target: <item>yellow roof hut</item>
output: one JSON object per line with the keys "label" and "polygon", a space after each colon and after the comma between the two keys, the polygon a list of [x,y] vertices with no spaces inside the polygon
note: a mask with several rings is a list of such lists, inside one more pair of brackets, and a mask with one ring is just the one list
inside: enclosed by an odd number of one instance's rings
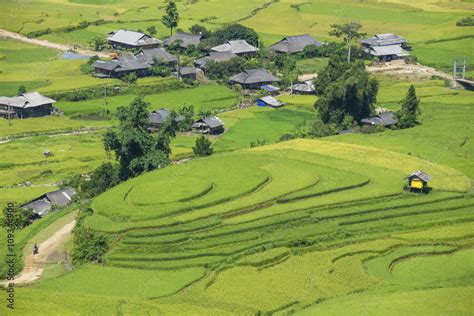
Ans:
{"label": "yellow roof hut", "polygon": [[407,187],[408,191],[423,191],[427,189],[428,189],[428,183],[432,178],[430,175],[423,171],[419,170],[417,171],[412,173],[406,177],[404,178],[408,180],[408,185]]}

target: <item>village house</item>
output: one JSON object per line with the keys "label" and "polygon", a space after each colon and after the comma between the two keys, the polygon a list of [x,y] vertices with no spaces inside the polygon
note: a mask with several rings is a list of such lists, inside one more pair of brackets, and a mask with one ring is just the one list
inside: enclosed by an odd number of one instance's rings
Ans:
{"label": "village house", "polygon": [[240,73],[229,78],[229,84],[239,84],[245,89],[261,89],[262,86],[274,83],[280,81],[281,79],[271,74],[265,69],[253,69],[249,70],[246,70]]}
{"label": "village house", "polygon": [[256,103],[257,106],[269,106],[274,108],[278,108],[284,106],[284,103],[283,103],[271,96],[266,96],[257,100]]}
{"label": "village house", "polygon": [[293,54],[301,52],[308,46],[314,45],[318,47],[324,45],[316,40],[312,36],[308,34],[303,34],[305,35],[288,36],[284,38],[278,42],[269,47],[269,48],[277,53],[283,54],[287,53],[288,54]]}
{"label": "village house", "polygon": [[376,125],[380,126],[389,127],[398,123],[398,119],[395,113],[390,111],[386,112],[380,113],[377,115],[372,117],[361,119],[361,123],[365,125]]}
{"label": "village house", "polygon": [[419,170],[417,171],[412,173],[406,177],[404,178],[409,181],[408,182],[407,189],[409,191],[415,190],[419,191],[423,191],[429,189],[428,187],[428,183],[432,178],[430,175],[423,171]]}
{"label": "village house", "polygon": [[98,60],[93,63],[92,66],[94,69],[94,76],[98,77],[107,78],[117,78],[131,73],[135,73],[139,77],[146,76],[150,74],[151,65],[145,62],[146,57],[142,57],[138,58],[135,55],[125,54],[115,59],[110,61],[106,61]]}
{"label": "village house", "polygon": [[112,47],[117,48],[133,49],[138,48],[152,48],[157,47],[163,42],[158,39],[152,37],[144,33],[126,30],[121,29],[113,32],[108,33],[107,40]]}
{"label": "village house", "polygon": [[[164,108],[160,108],[162,109],[155,110],[150,113],[149,114],[149,126],[148,130],[152,132],[154,132],[160,129],[163,125],[169,118],[171,116],[171,112]],[[176,116],[175,121],[179,123],[179,122],[183,121],[184,117],[182,116]]]}
{"label": "village house", "polygon": [[180,67],[179,72],[179,77],[182,79],[193,80],[193,81],[197,79],[197,74],[198,70],[194,67]]}
{"label": "village house", "polygon": [[196,48],[200,43],[202,35],[180,32],[176,32],[175,34],[170,37],[166,38],[163,42],[163,46],[167,47],[168,46],[175,42],[179,42],[179,46],[184,49],[188,48],[189,46],[194,45]]}
{"label": "village house", "polygon": [[177,65],[178,59],[177,57],[171,54],[161,47],[156,48],[144,49],[134,56],[140,61],[152,66],[155,64],[155,59],[168,66],[173,67]]}
{"label": "village house", "polygon": [[260,50],[258,48],[251,45],[245,40],[231,40],[226,43],[211,48],[211,51],[223,53],[224,52],[229,52],[236,55],[240,57],[254,57],[258,54],[256,53]]}
{"label": "village house", "polygon": [[195,60],[194,61],[194,65],[204,71],[206,70],[206,64],[211,61],[216,63],[223,62],[230,60],[239,56],[236,55],[231,52],[227,51],[228,52],[213,52],[211,51],[208,56],[201,57]]}
{"label": "village house", "polygon": [[55,111],[53,105],[56,101],[52,99],[42,95],[37,92],[31,92],[29,93],[25,93],[18,96],[12,97],[0,97],[0,117],[11,118],[17,118],[40,117],[50,115]]}
{"label": "village house", "polygon": [[315,94],[315,88],[314,84],[311,80],[307,80],[302,83],[298,83],[291,86],[291,91],[293,94],[297,94],[308,95]]}
{"label": "village house", "polygon": [[53,207],[62,207],[66,206],[71,203],[72,199],[77,192],[72,188],[66,188],[58,190],[47,193],[32,201],[20,207],[26,210],[30,210],[36,214],[37,218],[40,218],[46,215],[51,211]]}
{"label": "village house", "polygon": [[378,34],[370,38],[365,39],[360,42],[366,53],[378,58],[381,61],[387,61],[404,58],[409,55],[408,49],[409,51],[412,48],[408,45],[408,41],[402,37],[389,33],[385,34]]}
{"label": "village house", "polygon": [[208,134],[219,134],[223,132],[224,132],[224,123],[216,116],[213,116],[209,117],[202,118],[193,123],[192,126],[192,130],[197,133]]}

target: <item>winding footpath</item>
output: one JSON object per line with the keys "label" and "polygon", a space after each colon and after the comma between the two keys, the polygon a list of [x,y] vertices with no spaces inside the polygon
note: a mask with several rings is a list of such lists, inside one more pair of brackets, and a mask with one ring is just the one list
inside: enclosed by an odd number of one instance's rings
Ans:
{"label": "winding footpath", "polygon": [[102,58],[106,58],[110,55],[103,53],[94,51],[80,48],[76,48],[72,46],[57,43],[53,43],[48,41],[34,38],[30,38],[17,33],[11,32],[0,28],[0,37],[3,37],[13,39],[24,42],[30,44],[41,46],[66,52],[71,51],[81,55],[85,55],[92,56],[97,55]]}

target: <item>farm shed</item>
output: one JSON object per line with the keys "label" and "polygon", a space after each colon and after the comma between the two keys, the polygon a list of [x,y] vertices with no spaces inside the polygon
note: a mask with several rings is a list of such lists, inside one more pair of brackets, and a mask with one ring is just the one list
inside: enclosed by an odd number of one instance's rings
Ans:
{"label": "farm shed", "polygon": [[[150,121],[148,129],[153,132],[159,130],[166,121],[171,115],[170,111],[164,108],[161,108],[161,109],[153,111],[149,114],[149,121]],[[181,116],[177,116],[175,119],[176,122],[181,122],[184,118]]]}
{"label": "farm shed", "polygon": [[200,119],[194,123],[193,122],[192,128],[194,132],[206,134],[219,134],[223,132],[224,130],[224,125],[222,121],[216,116],[210,116],[212,117],[207,117]]}
{"label": "farm shed", "polygon": [[44,96],[37,92],[31,92],[29,93],[25,93],[15,97],[0,97],[0,116],[6,118],[10,117],[11,118],[17,117],[17,118],[40,117],[44,116],[51,115],[54,110],[53,105],[56,101],[50,98]]}
{"label": "farm shed", "polygon": [[250,70],[246,70],[240,73],[229,78],[230,84],[240,84],[245,89],[260,89],[261,86],[270,84],[281,81],[279,80],[281,79],[271,74],[265,69],[252,69]]}
{"label": "farm shed", "polygon": [[157,47],[163,42],[146,34],[139,32],[132,31],[126,30],[121,29],[108,34],[107,40],[112,47],[117,48],[152,48]]}
{"label": "farm shed", "polygon": [[310,80],[309,80],[302,83],[298,83],[291,86],[291,92],[297,94],[302,94],[307,95],[314,94],[315,92],[315,88],[313,82]]}
{"label": "farm shed", "polygon": [[168,52],[163,48],[161,47],[157,47],[159,48],[144,49],[140,52],[135,55],[136,58],[140,61],[145,63],[149,65],[154,65],[155,61],[155,59],[159,60],[163,63],[172,66],[176,65],[178,61],[178,58]]}
{"label": "farm shed", "polygon": [[259,50],[258,48],[251,45],[245,40],[231,40],[226,43],[211,48],[211,51],[223,53],[224,52],[229,52],[238,56],[243,57],[255,57],[257,53]]}
{"label": "farm shed", "polygon": [[197,47],[200,43],[202,35],[180,32],[176,32],[175,34],[170,37],[166,38],[163,42],[163,46],[169,46],[173,43],[177,41],[179,41],[179,46],[184,49],[189,47],[189,46],[193,45]]}
{"label": "farm shed", "polygon": [[274,108],[276,108],[284,106],[284,103],[281,102],[271,96],[266,96],[261,98],[256,101],[257,106],[270,106]]}
{"label": "farm shed", "polygon": [[38,216],[38,218],[42,217],[46,215],[51,211],[52,207],[63,207],[69,204],[76,193],[76,191],[72,188],[65,188],[55,191],[49,192],[30,202],[21,206],[24,209],[30,210]]}
{"label": "farm shed", "polygon": [[279,94],[280,88],[269,84],[267,85],[265,85],[261,86],[261,89],[267,91],[270,95],[274,96]]}
{"label": "farm shed", "polygon": [[104,77],[102,78],[113,77],[113,78],[120,77],[126,75],[130,73],[135,73],[139,77],[150,75],[149,74],[151,66],[142,59],[144,58],[137,58],[135,55],[123,55],[114,60],[108,61],[97,60],[91,65],[94,69],[94,75],[97,77]]}
{"label": "farm shed", "polygon": [[383,112],[385,113],[381,113],[376,116],[362,119],[360,123],[367,125],[377,125],[387,127],[394,125],[398,123],[398,119],[395,114],[394,112]]}
{"label": "farm shed", "polygon": [[366,53],[378,58],[379,60],[384,61],[388,61],[403,58],[409,55],[407,50],[411,50],[411,48],[408,44],[408,41],[404,38],[391,33],[387,33],[385,34],[378,34],[370,38],[365,39],[360,42]]}
{"label": "farm shed", "polygon": [[183,79],[196,80],[197,78],[197,69],[194,67],[181,67],[179,70],[179,77]]}
{"label": "farm shed", "polygon": [[199,68],[203,70],[207,69],[206,68],[206,64],[211,61],[217,63],[227,61],[237,57],[239,57],[231,52],[210,52],[209,55],[194,60],[194,65]]}
{"label": "farm shed", "polygon": [[408,191],[412,191],[413,189],[421,191],[428,189],[427,183],[433,178],[430,175],[423,171],[419,170],[417,171],[412,173],[406,177],[404,178],[408,180],[408,185],[407,187]]}
{"label": "farm shed", "polygon": [[314,39],[311,35],[307,34],[303,34],[305,35],[288,36],[269,47],[275,52],[284,54],[285,53],[292,54],[301,52],[308,46],[314,45],[315,46],[322,46],[323,44]]}

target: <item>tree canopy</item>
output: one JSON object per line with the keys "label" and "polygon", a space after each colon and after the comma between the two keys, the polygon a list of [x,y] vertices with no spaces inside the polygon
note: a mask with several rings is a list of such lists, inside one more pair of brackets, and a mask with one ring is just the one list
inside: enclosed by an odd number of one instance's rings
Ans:
{"label": "tree canopy", "polygon": [[324,93],[315,104],[316,109],[318,110],[321,118],[324,123],[333,123],[343,127],[354,120],[358,121],[370,115],[373,110],[373,106],[376,102],[376,98],[378,90],[378,83],[376,79],[370,78],[362,61],[358,61],[345,71],[341,77],[332,83],[325,89]]}
{"label": "tree canopy", "polygon": [[170,33],[172,36],[173,30],[173,29],[177,27],[178,26],[179,18],[179,13],[176,6],[175,2],[169,2],[166,7],[165,12],[165,14],[162,18],[162,22],[166,27],[170,29]]}
{"label": "tree canopy", "polygon": [[339,37],[337,38],[342,38],[347,45],[348,52],[347,55],[347,61],[350,62],[351,60],[351,52],[352,40],[360,38],[366,35],[366,33],[359,32],[362,26],[361,24],[355,22],[352,22],[344,24],[338,25],[340,24],[335,24],[331,25],[332,29],[329,33],[329,35]]}
{"label": "tree canopy", "polygon": [[416,90],[414,85],[410,85],[406,96],[401,102],[401,110],[399,114],[400,118],[399,126],[402,128],[412,127],[418,123],[417,115],[420,114],[419,103],[420,102],[416,94]]}

